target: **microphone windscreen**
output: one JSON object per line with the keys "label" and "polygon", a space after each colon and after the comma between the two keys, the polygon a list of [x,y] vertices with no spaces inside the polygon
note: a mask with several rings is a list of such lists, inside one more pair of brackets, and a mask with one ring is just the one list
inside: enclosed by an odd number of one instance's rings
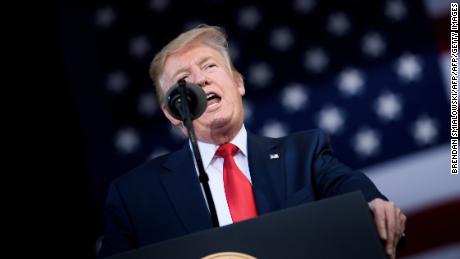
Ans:
{"label": "microphone windscreen", "polygon": [[[203,114],[206,109],[207,105],[207,98],[205,92],[198,86],[189,82],[185,82],[185,92],[191,117],[191,120],[197,119]],[[181,106],[180,87],[179,83],[173,86],[169,89],[165,95],[166,105],[167,109],[172,116],[177,119],[182,120],[186,119],[181,115]]]}

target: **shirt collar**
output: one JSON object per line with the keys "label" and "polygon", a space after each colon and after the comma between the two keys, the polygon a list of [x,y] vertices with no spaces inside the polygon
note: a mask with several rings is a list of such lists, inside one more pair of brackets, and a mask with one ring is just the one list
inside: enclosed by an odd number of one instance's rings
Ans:
{"label": "shirt collar", "polygon": [[[219,146],[219,145],[197,141],[201,156],[202,156],[203,165],[206,169],[209,166]],[[243,155],[247,158],[247,132],[244,125],[243,125],[234,139],[229,142],[231,143],[238,147],[239,151]],[[189,141],[190,146],[191,148],[191,144]]]}

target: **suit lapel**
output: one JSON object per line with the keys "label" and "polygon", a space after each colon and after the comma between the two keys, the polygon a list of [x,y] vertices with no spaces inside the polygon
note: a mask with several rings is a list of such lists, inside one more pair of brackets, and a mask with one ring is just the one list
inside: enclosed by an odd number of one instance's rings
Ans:
{"label": "suit lapel", "polygon": [[248,162],[256,201],[259,215],[278,210],[284,207],[285,187],[284,171],[283,166],[284,157],[278,139],[271,139],[257,136],[249,132],[248,133]]}
{"label": "suit lapel", "polygon": [[209,211],[197,176],[191,151],[190,151],[187,142],[181,150],[171,155],[164,165],[164,166],[168,171],[161,175],[161,180],[165,188],[178,215],[185,227],[189,232],[193,232],[213,227],[212,225]]}

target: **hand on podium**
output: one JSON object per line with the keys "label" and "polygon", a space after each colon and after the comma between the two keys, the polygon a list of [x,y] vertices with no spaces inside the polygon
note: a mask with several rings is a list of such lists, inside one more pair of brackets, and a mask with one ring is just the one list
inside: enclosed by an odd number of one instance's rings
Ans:
{"label": "hand on podium", "polygon": [[378,231],[380,238],[386,242],[385,249],[390,258],[394,259],[396,254],[396,247],[400,239],[405,236],[404,231],[407,218],[395,204],[391,201],[387,201],[377,198],[368,203],[374,215],[374,221]]}

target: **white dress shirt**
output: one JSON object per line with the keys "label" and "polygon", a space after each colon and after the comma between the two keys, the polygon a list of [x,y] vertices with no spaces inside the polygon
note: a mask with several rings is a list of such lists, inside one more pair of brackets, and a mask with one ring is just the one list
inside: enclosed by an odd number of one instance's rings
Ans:
{"label": "white dress shirt", "polygon": [[[223,168],[224,158],[215,156],[215,153],[219,147],[219,145],[211,144],[198,141],[198,145],[202,158],[204,168],[209,178],[209,184],[213,200],[215,204],[219,225],[224,226],[233,223],[227,201],[225,193],[223,177]],[[239,151],[234,156],[234,160],[239,168],[248,179],[251,184],[252,184],[248,163],[247,154],[247,133],[244,124],[231,143],[238,147]],[[195,163],[196,171],[198,175],[200,174]],[[204,189],[203,194],[204,196]]]}

